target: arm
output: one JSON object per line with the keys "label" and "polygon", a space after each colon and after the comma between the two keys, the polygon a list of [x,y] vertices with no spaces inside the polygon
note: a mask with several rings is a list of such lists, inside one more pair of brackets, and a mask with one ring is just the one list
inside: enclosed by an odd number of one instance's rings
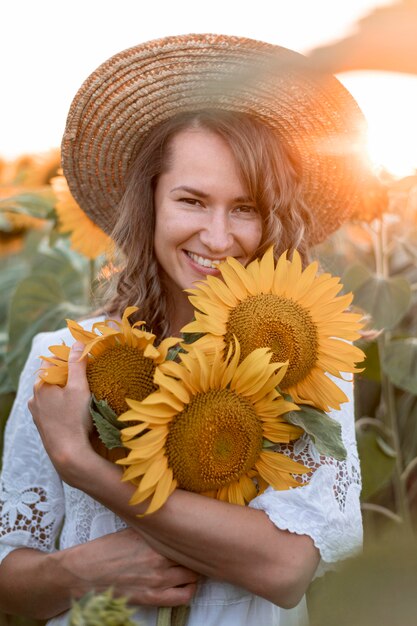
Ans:
{"label": "arm", "polygon": [[93,589],[98,592],[112,587],[116,593],[128,597],[133,605],[174,606],[188,603],[195,591],[197,575],[160,555],[151,548],[140,534],[130,528],[74,547],[48,554],[37,550],[24,548],[12,551],[0,565],[0,607],[4,612],[40,619],[49,619],[70,608],[72,599],[81,597]]}
{"label": "arm", "polygon": [[[37,356],[44,351],[51,342],[51,334],[36,337],[30,356],[22,373],[16,400],[6,426],[4,453],[0,490],[0,609],[8,613],[24,615],[42,619],[52,617],[69,608],[73,597],[78,597],[93,589],[105,589],[112,585],[117,592],[128,596],[138,605],[170,606],[187,602],[195,591],[196,574],[156,553],[139,533],[126,529],[88,542],[89,532],[87,527],[81,544],[64,550],[56,551],[54,547],[63,518],[65,505],[61,479],[53,467],[40,439],[27,405],[40,362]],[[62,334],[52,337],[59,342]]]}
{"label": "arm", "polygon": [[79,488],[87,489],[88,493],[113,510],[144,535],[149,543],[161,554],[207,576],[232,582],[285,608],[290,608],[298,603],[308,586],[319,561],[318,552],[310,538],[279,530],[263,512],[222,502],[178,489],[160,510],[149,516],[137,518],[146,509],[143,505],[131,506],[127,503],[135,490],[131,484],[121,482],[121,470],[93,453],[85,452],[81,455],[69,455],[60,466],[65,473],[65,480]]}
{"label": "arm", "polygon": [[[43,385],[30,403],[30,408],[52,461],[64,480],[75,487],[80,488],[115,512],[143,534],[153,547],[169,558],[211,577],[227,580],[286,608],[296,605],[308,586],[319,561],[318,552],[310,538],[279,530],[263,512],[224,503],[195,494],[177,490],[160,510],[151,516],[137,518],[146,509],[144,505],[134,507],[127,504],[134,490],[133,485],[120,482],[121,470],[94,453],[89,444],[88,433],[90,422],[88,411],[89,390],[85,376],[85,362],[78,362],[80,352],[73,349],[70,359],[70,371],[67,387],[61,388]],[[56,416],[60,416],[58,430]]]}

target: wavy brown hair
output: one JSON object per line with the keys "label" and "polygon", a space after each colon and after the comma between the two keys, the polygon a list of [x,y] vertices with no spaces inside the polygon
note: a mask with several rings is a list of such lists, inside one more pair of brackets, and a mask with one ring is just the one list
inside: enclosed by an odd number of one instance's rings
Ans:
{"label": "wavy brown hair", "polygon": [[112,236],[122,254],[122,270],[117,276],[116,294],[107,309],[120,315],[128,305],[139,306],[139,318],[147,321],[149,329],[156,334],[160,340],[169,334],[169,308],[175,303],[168,303],[163,284],[163,278],[154,251],[154,190],[159,176],[169,168],[171,153],[171,140],[179,132],[190,128],[210,130],[223,138],[233,151],[242,180],[261,215],[263,221],[262,240],[255,257],[261,254],[272,244],[276,258],[285,250],[293,251],[296,247],[305,261],[308,257],[307,241],[313,225],[311,214],[303,201],[300,189],[300,169],[294,157],[273,130],[261,122],[246,114],[215,110],[207,110],[199,112],[180,114],[159,124],[150,132],[130,168],[126,183],[126,190],[120,204],[119,218]]}

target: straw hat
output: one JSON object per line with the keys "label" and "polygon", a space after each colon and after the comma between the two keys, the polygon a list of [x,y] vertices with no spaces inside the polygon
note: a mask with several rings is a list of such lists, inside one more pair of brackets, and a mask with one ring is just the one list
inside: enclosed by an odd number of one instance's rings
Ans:
{"label": "straw hat", "polygon": [[196,34],[169,37],[144,43],[114,55],[89,76],[75,96],[70,109],[62,144],[63,169],[73,196],[82,208],[105,232],[110,233],[115,223],[129,165],[135,157],[148,132],[158,123],[180,112],[215,108],[248,113],[264,122],[280,135],[301,163],[301,180],[305,200],[316,217],[318,226],[312,234],[310,243],[316,243],[335,230],[347,219],[359,215],[379,190],[364,156],[364,118],[352,96],[334,76],[314,73],[304,56],[282,47],[249,39],[222,35]]}

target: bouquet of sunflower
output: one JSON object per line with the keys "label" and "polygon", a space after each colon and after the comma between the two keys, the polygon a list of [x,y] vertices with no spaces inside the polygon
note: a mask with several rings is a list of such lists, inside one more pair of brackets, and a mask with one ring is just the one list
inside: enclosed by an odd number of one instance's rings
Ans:
{"label": "bouquet of sunflower", "polygon": [[122,431],[122,443],[130,451],[127,457],[117,462],[125,466],[124,479],[135,483],[138,487],[130,503],[135,504],[151,498],[146,514],[156,511],[177,487],[238,504],[246,504],[269,485],[277,489],[287,489],[305,484],[299,476],[308,473],[309,469],[273,449],[274,444],[291,442],[307,431],[322,454],[344,459],[346,455],[341,436],[341,425],[325,413],[331,408],[338,409],[348,398],[328,374],[336,378],[359,371],[354,364],[364,359],[362,351],[351,343],[359,338],[362,315],[346,311],[352,300],[352,294],[338,295],[343,288],[339,278],[326,274],[317,275],[318,263],[312,263],[303,270],[300,256],[296,251],[290,261],[285,252],[275,264],[272,248],[245,268],[232,257],[219,266],[222,279],[210,276],[188,292],[195,311],[195,320],[182,329],[184,339],[178,363],[165,361],[156,368],[154,380],[159,389],[140,402],[128,401],[129,410],[118,418],[129,425]]}
{"label": "bouquet of sunflower", "polygon": [[[288,443],[308,432],[321,453],[343,459],[346,454],[341,437],[340,425],[326,414],[330,408],[338,409],[348,398],[329,376],[342,378],[342,373],[357,373],[356,363],[363,359],[363,353],[351,343],[360,337],[361,315],[347,311],[353,295],[338,295],[342,288],[339,278],[326,274],[318,275],[318,263],[312,263],[303,270],[300,255],[295,251],[290,261],[285,252],[275,264],[272,248],[245,268],[232,257],[219,266],[221,278],[210,276],[188,292],[196,318],[182,329],[183,341],[178,351],[179,338],[168,338],[155,347],[155,335],[146,331],[144,321],[131,325],[127,319],[137,308],[127,308],[121,322],[97,322],[89,332],[75,322],[68,321],[72,336],[85,344],[84,355],[88,355],[87,375],[93,396],[92,415],[104,447],[123,446],[116,462],[124,466],[124,479],[137,485],[131,505],[150,499],[146,514],[157,511],[177,487],[244,506],[269,485],[280,490],[302,485],[308,468],[273,449],[276,444]],[[46,382],[65,385],[69,347],[53,346],[47,361],[56,367],[44,369],[40,377]]]}

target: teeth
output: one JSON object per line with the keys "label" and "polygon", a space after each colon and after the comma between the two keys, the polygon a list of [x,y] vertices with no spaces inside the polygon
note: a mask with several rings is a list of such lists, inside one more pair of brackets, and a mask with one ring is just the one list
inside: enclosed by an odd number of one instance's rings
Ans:
{"label": "teeth", "polygon": [[213,269],[217,269],[218,265],[222,262],[220,259],[210,259],[202,257],[190,252],[187,252],[188,256],[194,261],[200,265],[204,267],[212,268]]}

